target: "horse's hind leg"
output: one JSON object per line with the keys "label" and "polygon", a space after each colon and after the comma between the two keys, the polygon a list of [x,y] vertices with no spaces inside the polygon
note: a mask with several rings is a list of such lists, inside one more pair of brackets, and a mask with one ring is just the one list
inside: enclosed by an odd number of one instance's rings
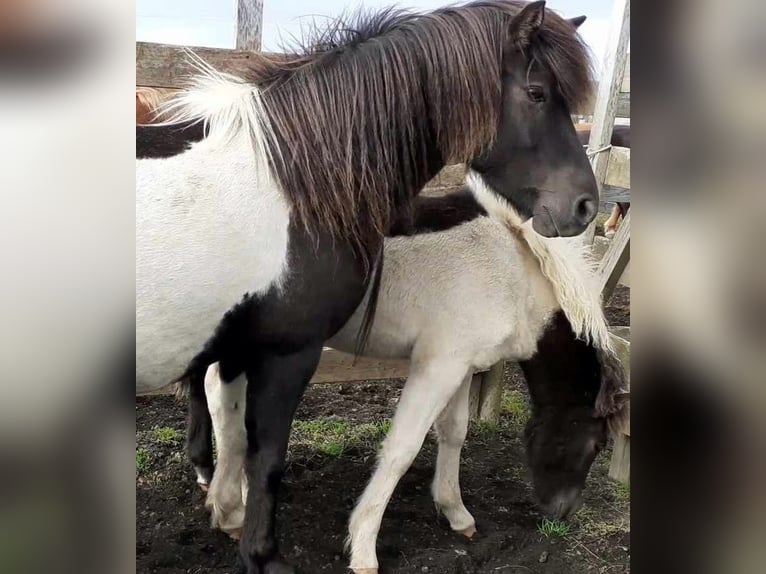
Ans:
{"label": "horse's hind leg", "polygon": [[289,435],[295,411],[306,387],[317,366],[322,350],[321,342],[289,355],[259,355],[257,361],[247,369],[248,386],[246,415],[245,420],[248,444],[245,467],[248,485],[245,522],[240,543],[240,550],[247,574],[291,574],[295,571],[279,555],[275,526],[278,492],[284,471],[286,453]]}
{"label": "horse's hind leg", "polygon": [[191,372],[189,376],[189,400],[187,426],[187,442],[186,447],[189,458],[194,466],[197,477],[197,482],[203,490],[207,490],[212,480],[214,470],[212,438],[212,423],[205,391],[205,370],[200,368]]}
{"label": "horse's hind leg", "polygon": [[470,372],[463,381],[460,387],[438,418],[434,426],[438,439],[438,452],[432,492],[436,506],[444,514],[453,530],[470,538],[476,533],[475,520],[465,507],[462,500],[459,482],[460,455],[467,433],[469,418],[469,398],[472,374]]}
{"label": "horse's hind leg", "polygon": [[428,361],[414,361],[412,370],[401,396],[389,433],[382,446],[377,467],[373,476],[355,508],[350,519],[348,543],[350,547],[352,569],[357,574],[377,574],[376,540],[385,509],[398,482],[410,466],[420,449],[428,431],[460,386],[469,368],[459,360],[441,359]]}
{"label": "horse's hind leg", "polygon": [[221,379],[219,364],[215,363],[208,368],[205,378],[205,390],[213,427],[215,432],[218,458],[216,468],[209,490],[205,506],[211,513],[211,526],[218,528],[235,538],[239,537],[244,522],[245,510],[242,491],[243,487],[243,469],[247,448],[247,441],[244,422],[246,402],[246,379],[243,373],[228,384]]}

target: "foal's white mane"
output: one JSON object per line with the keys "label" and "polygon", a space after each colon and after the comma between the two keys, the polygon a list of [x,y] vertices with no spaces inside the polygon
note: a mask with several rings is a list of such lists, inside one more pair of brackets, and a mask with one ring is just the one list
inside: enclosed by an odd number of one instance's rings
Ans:
{"label": "foal's white mane", "polygon": [[157,115],[168,119],[156,125],[172,125],[202,122],[208,131],[206,141],[212,145],[225,145],[244,133],[250,137],[257,159],[273,159],[274,155],[279,155],[279,150],[271,123],[264,107],[260,88],[230,74],[218,71],[194,52],[185,48],[189,63],[197,72],[188,79],[188,87],[172,96],[158,107]]}
{"label": "foal's white mane", "polygon": [[509,202],[489,188],[478,173],[469,170],[467,183],[480,205],[486,209],[490,217],[500,221],[524,240],[540,265],[542,273],[550,282],[557,300],[577,337],[602,349],[613,351],[606,320],[603,312],[601,295],[594,278],[595,262],[580,238],[547,238],[536,233],[529,222],[523,222],[521,217]]}

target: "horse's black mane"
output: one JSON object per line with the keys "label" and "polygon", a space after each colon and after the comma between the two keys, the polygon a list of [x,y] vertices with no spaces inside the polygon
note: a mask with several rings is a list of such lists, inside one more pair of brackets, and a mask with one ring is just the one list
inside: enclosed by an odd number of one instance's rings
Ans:
{"label": "horse's black mane", "polygon": [[[444,164],[467,162],[494,142],[501,108],[504,53],[512,43],[510,22],[529,3],[516,0],[484,0],[419,14],[391,8],[378,11],[359,11],[309,31],[292,54],[278,55],[255,54],[249,61],[252,70],[246,79],[261,87],[261,99],[273,132],[271,144],[275,175],[293,207],[296,218],[310,230],[323,229],[362,248],[368,257],[397,217],[411,209],[413,198]],[[590,97],[592,72],[589,51],[570,22],[548,9],[542,25],[524,51],[554,76],[561,96],[572,111]]]}

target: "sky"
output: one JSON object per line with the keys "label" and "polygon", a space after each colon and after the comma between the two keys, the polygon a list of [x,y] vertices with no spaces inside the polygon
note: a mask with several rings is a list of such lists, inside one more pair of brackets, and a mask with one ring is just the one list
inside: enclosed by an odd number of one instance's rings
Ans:
{"label": "sky", "polygon": [[[234,48],[236,25],[236,0],[136,0],[136,40],[208,47]],[[452,2],[447,0],[264,0],[263,48],[267,51],[279,51],[282,41],[289,41],[292,35],[300,37],[301,23],[313,17],[320,18],[337,16],[360,5],[366,8],[385,7],[393,4],[418,10],[429,10]],[[600,62],[608,39],[609,23],[613,0],[549,0],[547,6],[567,17],[586,15],[588,19],[579,30],[593,51],[596,60]]]}

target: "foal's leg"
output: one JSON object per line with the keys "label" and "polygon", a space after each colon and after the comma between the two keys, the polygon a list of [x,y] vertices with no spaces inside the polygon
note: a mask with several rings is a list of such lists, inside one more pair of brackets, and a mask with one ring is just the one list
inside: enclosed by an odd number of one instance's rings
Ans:
{"label": "foal's leg", "polygon": [[219,364],[215,363],[209,367],[205,377],[205,391],[216,438],[217,456],[217,463],[206,501],[206,507],[211,513],[211,525],[229,534],[234,538],[238,538],[244,522],[245,510],[242,492],[243,470],[247,447],[247,442],[244,423],[246,399],[246,380],[244,373],[229,383],[225,383],[220,379]]}
{"label": "foal's leg", "polygon": [[460,387],[438,418],[434,426],[438,437],[438,452],[432,492],[437,507],[448,520],[452,529],[470,538],[476,533],[475,520],[465,507],[462,500],[459,481],[460,453],[467,434],[469,419],[469,397],[472,377],[470,372],[463,381]]}
{"label": "foal's leg", "polygon": [[421,361],[416,362],[403,391],[388,435],[382,445],[378,465],[372,478],[351,515],[348,540],[351,556],[351,567],[356,574],[377,574],[376,540],[384,512],[397,483],[409,467],[419,451],[429,429],[455,393],[466,375],[468,368],[463,362],[447,360]]}
{"label": "foal's leg", "polygon": [[189,376],[189,400],[187,426],[187,453],[195,469],[197,477],[197,482],[203,490],[207,491],[214,473],[212,435],[212,423],[205,391],[205,380],[206,373],[204,369],[196,369]]}
{"label": "foal's leg", "polygon": [[322,350],[321,342],[289,355],[260,355],[256,363],[247,370],[248,383],[246,423],[248,446],[245,467],[248,485],[246,512],[240,547],[241,554],[247,574],[291,574],[295,571],[281,557],[278,550],[275,527],[278,492],[284,471],[286,453],[289,435],[295,411],[306,387],[317,366]]}

